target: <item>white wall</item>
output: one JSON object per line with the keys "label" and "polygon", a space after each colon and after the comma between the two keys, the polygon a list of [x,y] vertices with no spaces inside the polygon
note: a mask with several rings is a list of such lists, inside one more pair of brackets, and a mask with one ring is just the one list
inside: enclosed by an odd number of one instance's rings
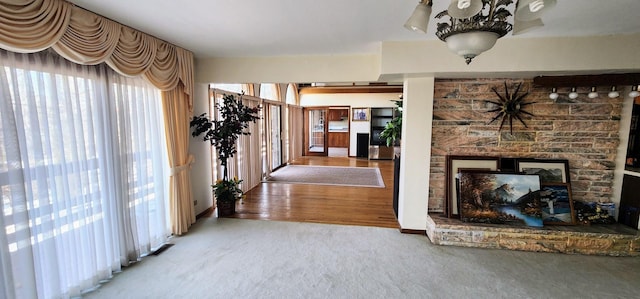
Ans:
{"label": "white wall", "polygon": [[250,57],[239,57],[196,59],[196,81],[204,83],[271,82],[285,83],[292,82],[369,82],[378,80],[387,81],[402,81],[406,78],[432,76],[439,78],[528,77],[542,75],[559,75],[575,73],[594,74],[617,72],[637,72],[640,68],[640,60],[637,53],[640,48],[640,34],[589,37],[559,38],[518,38],[500,39],[493,48],[475,58],[470,65],[466,65],[463,59],[447,49],[446,44],[438,40],[403,42],[383,41],[380,54],[309,56]]}
{"label": "white wall", "polygon": [[425,78],[414,78],[405,80],[404,85],[403,116],[401,147],[401,155],[398,212],[398,219],[401,229],[416,230],[426,230],[428,207],[430,166],[431,156],[431,138],[433,115],[434,77]]}
{"label": "white wall", "polygon": [[530,77],[541,75],[560,75],[572,73],[597,74],[615,72],[637,72],[640,67],[638,52],[640,48],[640,34],[626,35],[564,38],[518,38],[500,39],[493,48],[476,57],[471,64],[466,65],[464,59],[448,50],[445,43],[435,40],[412,42],[382,42],[381,58],[381,74],[384,80],[393,80],[398,78],[432,76],[437,78]]}
{"label": "white wall", "polygon": [[[395,102],[400,94],[396,93],[351,93],[349,94],[304,94],[300,96],[300,105],[304,107],[331,106],[369,107],[395,107]],[[356,156],[357,133],[370,133],[370,121],[350,121],[350,137],[349,156]]]}
{"label": "white wall", "polygon": [[221,58],[196,59],[195,67],[196,81],[204,83],[214,82],[219,83],[237,83],[260,82],[280,83],[319,82],[363,82],[376,81],[380,73],[380,57],[376,54],[364,54],[360,55],[336,55],[302,56],[263,57]]}
{"label": "white wall", "polygon": [[[213,205],[213,199],[211,185],[212,185],[211,160],[211,147],[208,142],[204,142],[198,138],[190,138],[189,152],[196,158],[191,169],[191,187],[193,200],[198,202],[194,207],[196,216]],[[195,89],[193,102],[194,108],[194,115],[199,115],[209,111],[208,84],[196,84]]]}

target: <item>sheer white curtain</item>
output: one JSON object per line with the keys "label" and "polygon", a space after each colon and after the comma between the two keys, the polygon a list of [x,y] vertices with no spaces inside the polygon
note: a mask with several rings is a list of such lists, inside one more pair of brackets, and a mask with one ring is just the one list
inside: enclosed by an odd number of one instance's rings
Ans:
{"label": "sheer white curtain", "polygon": [[[264,119],[264,105],[259,113],[261,119],[253,123],[249,123],[247,130],[252,134],[240,136],[238,140],[238,151],[236,160],[239,178],[243,179],[242,189],[244,192],[248,191],[258,185],[262,182],[261,155],[261,138]],[[243,104],[252,108],[260,106],[260,99],[255,97],[245,95],[243,98]]]}
{"label": "sheer white curtain", "polygon": [[0,278],[0,298],[62,298],[80,295],[81,291],[92,287],[131,261],[135,261],[166,240],[169,234],[168,214],[166,210],[168,169],[159,90],[139,79],[121,77],[104,65],[82,66],[71,63],[48,51],[34,54],[22,54],[0,51],[0,192],[2,203],[0,218]]}
{"label": "sheer white curtain", "polygon": [[288,134],[289,158],[288,162],[291,162],[301,157],[303,152],[303,109],[301,106],[291,105],[287,105],[289,113]]}

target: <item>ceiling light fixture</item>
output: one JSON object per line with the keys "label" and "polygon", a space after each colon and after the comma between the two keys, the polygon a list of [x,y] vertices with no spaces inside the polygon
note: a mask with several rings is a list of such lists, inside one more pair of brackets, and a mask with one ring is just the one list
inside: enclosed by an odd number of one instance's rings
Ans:
{"label": "ceiling light fixture", "polygon": [[435,17],[439,19],[448,16],[449,18],[448,22],[438,23],[436,36],[447,44],[448,48],[455,53],[465,58],[466,63],[469,64],[473,58],[490,49],[494,46],[498,38],[502,37],[512,30],[513,25],[506,21],[512,14],[508,8],[512,1],[482,0],[453,0],[448,9],[439,13]]}
{"label": "ceiling light fixture", "polygon": [[633,85],[631,88],[631,92],[629,93],[629,97],[634,98],[640,96],[640,92],[638,90],[638,85]]}
{"label": "ceiling light fixture", "polygon": [[559,96],[559,94],[557,92],[557,88],[553,87],[551,93],[549,94],[549,98],[553,100],[556,100]]}
{"label": "ceiling light fixture", "polygon": [[408,19],[404,25],[404,27],[410,30],[415,31],[419,31],[423,33],[426,33],[432,9],[432,0],[420,0],[418,5],[417,5],[409,19]]}
{"label": "ceiling light fixture", "polygon": [[588,94],[588,97],[591,99],[597,98],[598,96],[598,94],[595,86],[593,86],[592,85],[591,90]]}
{"label": "ceiling light fixture", "polygon": [[616,89],[616,86],[612,86],[611,89],[612,90],[608,93],[608,97],[611,98],[615,98],[619,97],[619,93]]}
{"label": "ceiling light fixture", "polygon": [[574,99],[578,98],[577,88],[572,86],[571,91],[568,95],[568,96],[570,99]]}
{"label": "ceiling light fixture", "polygon": [[531,30],[545,26],[541,19],[542,14],[548,10],[556,4],[556,0],[519,0],[516,6],[516,10],[515,14],[512,34],[517,35],[522,34]]}
{"label": "ceiling light fixture", "polygon": [[[513,26],[507,19],[513,15],[511,11],[515,11],[515,24],[519,27],[514,30],[514,34],[519,34],[544,25],[540,18],[543,13],[555,5],[557,0],[452,0],[448,9],[439,13],[434,17],[441,19],[448,15],[449,19],[437,24],[436,36],[447,44],[448,48],[455,53],[463,57],[468,65],[477,56],[493,47],[499,38],[512,31]],[[408,29],[426,33],[432,8],[432,0],[420,0],[410,17],[404,25]],[[515,2],[516,8],[511,7]]]}
{"label": "ceiling light fixture", "polygon": [[520,21],[529,21],[541,18],[544,13],[556,5],[556,0],[519,0],[517,6],[515,18]]}

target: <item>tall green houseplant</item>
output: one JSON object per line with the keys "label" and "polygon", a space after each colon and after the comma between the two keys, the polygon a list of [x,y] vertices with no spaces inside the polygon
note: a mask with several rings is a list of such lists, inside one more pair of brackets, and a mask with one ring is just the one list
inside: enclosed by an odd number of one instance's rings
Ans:
{"label": "tall green houseplant", "polygon": [[402,123],[402,101],[398,100],[399,101],[394,101],[396,105],[395,109],[396,113],[395,117],[389,122],[385,126],[384,130],[380,134],[380,138],[386,140],[387,146],[392,146],[399,145],[399,140],[401,139]]}
{"label": "tall green houseplant", "polygon": [[216,149],[218,158],[223,169],[223,175],[222,179],[217,180],[213,187],[219,209],[221,204],[231,205],[235,212],[235,201],[243,195],[239,185],[243,181],[236,178],[229,178],[227,164],[229,158],[232,158],[237,151],[236,147],[238,139],[240,135],[250,135],[251,133],[246,130],[251,122],[255,123],[259,118],[258,114],[261,107],[257,107],[253,108],[246,106],[242,103],[242,95],[235,96],[230,94],[224,94],[222,104],[216,102],[216,106],[221,116],[219,120],[211,119],[204,113],[198,116],[194,116],[190,123],[193,137],[202,136],[202,140],[209,143]]}

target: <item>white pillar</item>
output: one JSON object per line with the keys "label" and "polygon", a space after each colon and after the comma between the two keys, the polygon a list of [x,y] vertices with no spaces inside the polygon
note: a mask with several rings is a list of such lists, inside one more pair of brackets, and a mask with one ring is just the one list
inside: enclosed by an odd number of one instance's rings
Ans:
{"label": "white pillar", "polygon": [[401,229],[412,230],[426,230],[426,224],[429,187],[433,109],[434,77],[417,78],[405,79],[403,91],[403,117],[399,190],[398,218]]}
{"label": "white pillar", "polygon": [[[213,205],[213,198],[211,186],[213,184],[212,180],[211,163],[211,145],[207,142],[203,142],[200,137],[194,138],[190,136],[189,139],[190,144],[189,149],[190,153],[195,157],[195,161],[192,165],[191,170],[191,184],[193,200],[197,203],[194,208],[196,216]],[[208,84],[196,83],[195,86],[193,102],[194,108],[193,115],[199,115],[205,112],[209,113],[209,88]]]}

